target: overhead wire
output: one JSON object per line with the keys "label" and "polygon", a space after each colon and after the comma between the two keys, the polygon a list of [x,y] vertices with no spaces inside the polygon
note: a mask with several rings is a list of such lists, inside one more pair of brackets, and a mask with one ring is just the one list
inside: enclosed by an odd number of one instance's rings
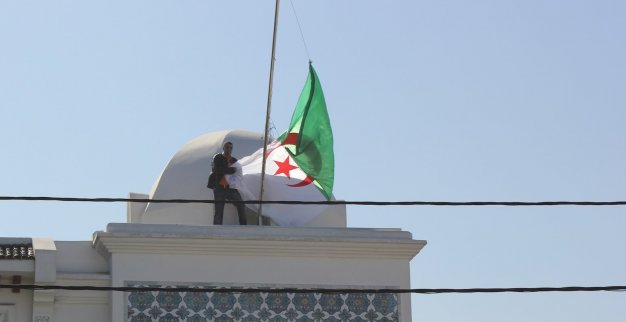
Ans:
{"label": "overhead wire", "polygon": [[[294,200],[244,200],[242,201],[228,201],[229,203],[238,204],[280,204],[303,205],[353,205],[376,206],[621,206],[626,205],[626,201],[516,201],[412,201],[357,201],[335,200],[310,201]],[[149,203],[201,203],[212,204],[217,201],[210,199],[162,199],[140,198],[119,198],[97,197],[93,198],[77,197],[30,196],[0,196],[0,201],[46,201],[69,202],[86,202],[103,203],[126,202]]]}
{"label": "overhead wire", "polygon": [[309,62],[311,62],[311,60],[306,42],[302,29],[301,24],[299,19],[294,5],[292,0],[290,0],[291,7],[297,23],[301,37],[304,47]]}
{"label": "overhead wire", "polygon": [[51,285],[29,284],[0,284],[0,289],[48,290],[101,291],[132,292],[162,291],[169,292],[203,292],[226,293],[316,293],[325,294],[348,293],[367,293],[426,294],[457,294],[480,293],[528,293],[551,292],[587,292],[610,291],[621,292],[626,291],[626,286],[593,286],[583,287],[579,286],[557,287],[535,287],[513,288],[424,288],[406,289],[384,288],[271,288],[217,287],[195,286],[98,286],[74,285]]}

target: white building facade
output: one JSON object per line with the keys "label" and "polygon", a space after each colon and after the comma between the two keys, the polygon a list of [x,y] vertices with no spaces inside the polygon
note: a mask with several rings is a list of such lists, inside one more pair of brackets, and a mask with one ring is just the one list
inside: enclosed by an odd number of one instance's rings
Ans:
{"label": "white building facade", "polygon": [[[0,290],[0,322],[152,321],[411,321],[410,294],[349,292],[350,289],[410,289],[410,261],[427,243],[413,238],[410,233],[399,229],[347,228],[345,206],[333,206],[303,227],[257,226],[258,215],[248,211],[249,226],[237,226],[234,208],[227,204],[223,226],[212,226],[213,204],[201,203],[182,204],[144,203],[129,203],[128,208],[128,223],[110,223],[104,231],[94,232],[91,241],[56,241],[34,238],[0,238],[0,284],[35,284],[42,285],[167,287],[341,289],[338,293],[314,292],[310,293],[270,292],[235,293],[231,292],[112,291],[60,290]],[[201,136],[180,149],[165,168],[149,194],[130,194],[134,198],[167,199],[212,199],[212,193],[205,188],[212,154],[218,153],[223,141],[234,142],[236,157],[249,154],[261,146],[261,135],[240,131],[225,131]]]}

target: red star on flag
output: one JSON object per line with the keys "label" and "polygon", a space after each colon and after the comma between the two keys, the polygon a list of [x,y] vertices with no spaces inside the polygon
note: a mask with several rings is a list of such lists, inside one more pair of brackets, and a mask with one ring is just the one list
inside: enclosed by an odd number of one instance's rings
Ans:
{"label": "red star on flag", "polygon": [[289,163],[289,156],[287,156],[285,160],[282,162],[274,160],[275,163],[277,164],[278,168],[274,174],[275,175],[282,174],[280,173],[285,174],[288,178],[292,178],[290,176],[290,171],[299,168]]}

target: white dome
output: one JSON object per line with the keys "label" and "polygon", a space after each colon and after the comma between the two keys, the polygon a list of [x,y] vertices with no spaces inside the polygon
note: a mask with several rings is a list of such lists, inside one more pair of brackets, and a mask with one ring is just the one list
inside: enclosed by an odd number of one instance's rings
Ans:
{"label": "white dome", "polygon": [[[211,165],[211,158],[222,150],[223,142],[229,141],[233,143],[233,156],[239,159],[254,152],[263,147],[263,134],[240,130],[228,130],[208,133],[195,138],[178,150],[163,170],[153,186],[149,195],[130,193],[131,198],[174,199],[213,200],[213,192],[206,187]],[[129,203],[128,212],[128,222],[133,223],[166,224],[199,225],[212,225],[214,209],[213,203]],[[311,221],[307,226],[334,227],[346,227],[345,206],[331,206],[326,213]],[[233,206],[227,204],[224,213],[224,224],[237,224],[236,212]],[[257,220],[256,214],[247,208],[249,224],[256,224]]]}
{"label": "white dome", "polygon": [[[263,138],[262,134],[247,131],[235,130],[208,133],[195,138],[185,145],[176,153],[165,167],[153,186],[149,195],[149,199],[191,199],[204,200],[213,199],[213,192],[206,187],[213,155],[220,152],[224,141],[232,141],[234,146],[233,155],[238,158],[249,155],[263,146]],[[213,204],[193,203],[175,203],[171,204],[161,203],[148,203],[138,221],[144,223],[180,224],[191,225],[207,225],[212,224],[213,212]],[[228,224],[235,211],[227,206],[225,210],[225,223]]]}

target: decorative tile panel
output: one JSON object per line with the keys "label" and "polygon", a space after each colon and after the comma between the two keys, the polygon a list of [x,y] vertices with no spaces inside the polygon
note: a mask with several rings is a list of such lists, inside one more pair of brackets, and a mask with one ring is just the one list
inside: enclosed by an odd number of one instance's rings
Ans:
{"label": "decorative tile panel", "polygon": [[[396,294],[392,293],[368,294],[354,293],[332,294],[310,293],[226,293],[204,292],[139,291],[126,293],[128,310],[127,321],[132,322],[201,322],[216,321],[259,322],[300,322],[309,321],[364,322],[379,321],[398,322],[398,299]],[[155,285],[130,285],[134,286],[157,286]],[[165,285],[173,287],[180,286]]]}

